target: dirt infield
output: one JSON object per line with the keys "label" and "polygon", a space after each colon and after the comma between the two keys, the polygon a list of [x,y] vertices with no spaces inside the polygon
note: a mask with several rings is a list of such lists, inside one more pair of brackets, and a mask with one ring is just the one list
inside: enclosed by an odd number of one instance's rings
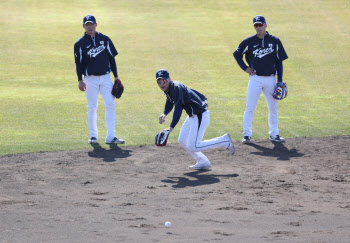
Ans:
{"label": "dirt infield", "polygon": [[[273,241],[296,242],[350,242],[350,135],[341,137],[307,138],[298,138],[288,139],[284,144],[275,144],[265,140],[254,141],[250,146],[236,142],[236,155],[230,156],[227,150],[217,149],[204,152],[214,165],[209,171],[192,171],[187,167],[193,164],[193,160],[177,143],[164,147],[158,147],[149,145],[102,148],[98,146],[89,150],[34,153],[0,157],[0,242],[224,242],[264,242]],[[171,228],[164,228],[165,221],[173,223]]]}

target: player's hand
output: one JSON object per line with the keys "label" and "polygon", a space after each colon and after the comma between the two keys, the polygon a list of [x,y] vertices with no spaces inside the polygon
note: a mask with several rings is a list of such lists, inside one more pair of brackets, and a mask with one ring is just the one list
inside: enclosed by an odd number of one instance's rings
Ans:
{"label": "player's hand", "polygon": [[256,75],[256,74],[255,70],[249,67],[244,71],[247,73],[252,76],[255,75]]}
{"label": "player's hand", "polygon": [[170,134],[173,130],[173,129],[174,128],[170,127],[168,129]]}
{"label": "player's hand", "polygon": [[166,115],[164,114],[162,114],[159,118],[159,123],[161,124],[165,122]]}
{"label": "player's hand", "polygon": [[84,92],[86,89],[86,85],[83,81],[79,81],[78,87],[80,88],[78,89]]}

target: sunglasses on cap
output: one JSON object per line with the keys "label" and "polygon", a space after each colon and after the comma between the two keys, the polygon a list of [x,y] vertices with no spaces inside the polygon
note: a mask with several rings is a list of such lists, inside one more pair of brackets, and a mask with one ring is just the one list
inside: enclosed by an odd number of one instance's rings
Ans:
{"label": "sunglasses on cap", "polygon": [[255,24],[254,25],[255,28],[260,27],[262,27],[264,25],[260,23],[257,23]]}

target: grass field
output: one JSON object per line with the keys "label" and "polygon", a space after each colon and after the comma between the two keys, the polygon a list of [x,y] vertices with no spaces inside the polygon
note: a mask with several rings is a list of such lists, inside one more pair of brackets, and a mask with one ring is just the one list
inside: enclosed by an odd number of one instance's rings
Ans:
{"label": "grass field", "polygon": [[[232,53],[244,37],[254,34],[252,19],[257,14],[265,15],[268,25],[267,31],[281,39],[289,57],[284,63],[284,79],[289,85],[289,97],[279,103],[280,130],[283,137],[350,135],[350,87],[349,83],[350,71],[348,67],[350,60],[350,29],[346,26],[350,21],[350,3],[346,0],[293,0],[277,1],[271,0],[259,1],[184,1],[125,0],[121,1],[17,1],[1,2],[0,12],[3,22],[0,28],[3,36],[0,41],[0,155],[44,151],[85,149],[90,147],[87,143],[89,137],[86,116],[87,108],[85,94],[78,91],[73,52],[73,45],[78,38],[83,35],[82,20],[86,14],[94,14],[98,23],[97,30],[111,37],[119,53],[117,57],[118,73],[126,88],[122,98],[117,101],[117,136],[126,139],[126,145],[152,144],[155,133],[169,125],[170,121],[162,126],[157,123],[158,117],[163,110],[165,98],[155,83],[155,72],[162,67],[168,69],[173,80],[177,80],[203,93],[208,97],[211,114],[211,123],[204,138],[214,137],[229,132],[235,140],[241,140],[243,116],[248,76],[237,66]],[[253,124],[253,139],[267,138],[268,132],[266,103],[262,94],[257,108]],[[98,122],[101,145],[105,135],[104,106],[101,98],[98,113]],[[184,116],[170,138],[171,143],[175,144]]]}

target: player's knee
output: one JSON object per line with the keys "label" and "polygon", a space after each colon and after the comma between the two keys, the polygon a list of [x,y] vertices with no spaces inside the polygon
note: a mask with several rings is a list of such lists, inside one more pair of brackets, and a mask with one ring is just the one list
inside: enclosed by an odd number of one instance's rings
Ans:
{"label": "player's knee", "polygon": [[115,111],[115,106],[107,106],[105,107],[106,111],[112,112]]}
{"label": "player's knee", "polygon": [[253,114],[255,110],[255,107],[247,106],[246,105],[245,113],[248,113]]}
{"label": "player's knee", "polygon": [[186,149],[187,147],[186,141],[182,139],[180,139],[179,137],[178,142],[180,145],[181,146]]}
{"label": "player's knee", "polygon": [[88,112],[96,112],[98,107],[97,103],[95,106],[95,104],[93,105],[88,105]]}
{"label": "player's knee", "polygon": [[106,110],[111,111],[115,110],[115,103],[113,102],[107,102],[109,103],[105,103],[105,106]]}

